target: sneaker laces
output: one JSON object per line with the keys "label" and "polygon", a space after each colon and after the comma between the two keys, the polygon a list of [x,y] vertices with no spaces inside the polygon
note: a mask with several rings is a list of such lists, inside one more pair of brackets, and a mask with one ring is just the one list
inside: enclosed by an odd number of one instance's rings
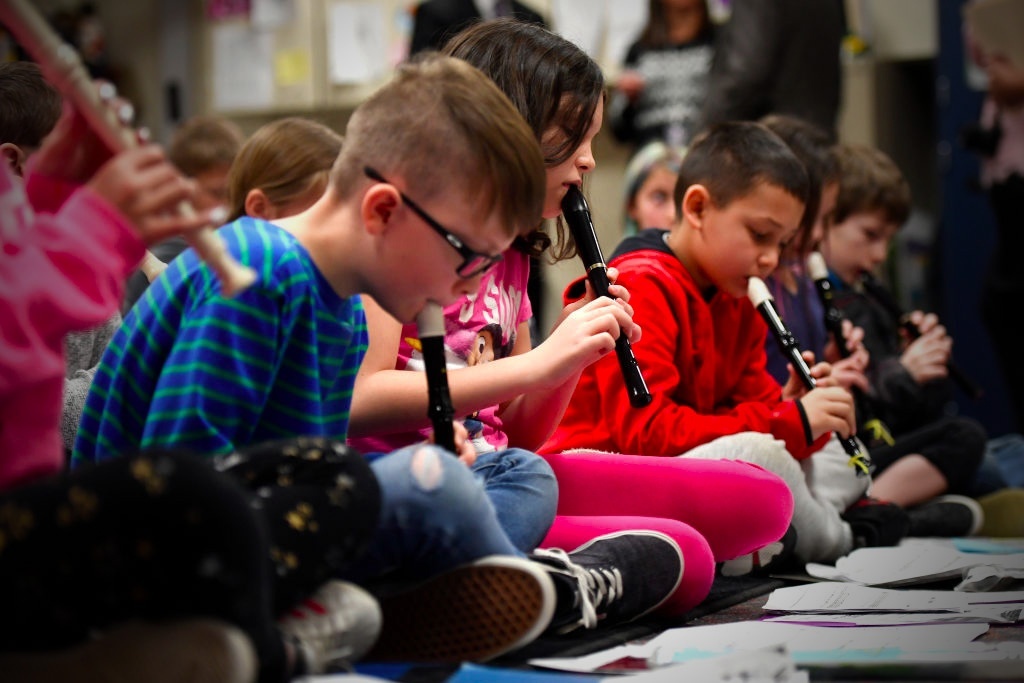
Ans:
{"label": "sneaker laces", "polygon": [[557,561],[577,584],[578,607],[581,613],[580,621],[570,626],[581,625],[585,628],[590,629],[597,627],[599,610],[610,605],[623,595],[622,575],[618,568],[605,568],[601,567],[585,568],[574,562],[564,550],[553,548],[533,551]]}

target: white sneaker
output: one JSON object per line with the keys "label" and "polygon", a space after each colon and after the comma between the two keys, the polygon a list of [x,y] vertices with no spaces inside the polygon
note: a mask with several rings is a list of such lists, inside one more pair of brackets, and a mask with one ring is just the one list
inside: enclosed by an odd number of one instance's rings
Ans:
{"label": "white sneaker", "polygon": [[315,674],[327,672],[330,667],[357,660],[370,650],[380,633],[382,619],[380,607],[372,595],[356,585],[334,579],[320,587],[315,594],[294,608],[277,623],[284,634],[295,640],[303,656],[307,673]]}

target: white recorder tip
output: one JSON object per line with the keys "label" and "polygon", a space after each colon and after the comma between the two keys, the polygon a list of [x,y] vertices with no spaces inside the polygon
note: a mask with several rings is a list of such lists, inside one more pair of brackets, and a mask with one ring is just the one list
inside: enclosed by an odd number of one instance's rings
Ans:
{"label": "white recorder tip", "polygon": [[445,329],[444,320],[443,309],[441,305],[433,301],[427,301],[423,308],[417,316],[416,320],[419,337],[443,337]]}
{"label": "white recorder tip", "polygon": [[763,280],[757,277],[751,277],[748,281],[748,296],[754,306],[757,307],[767,301],[771,301],[773,298]]}
{"label": "white recorder tip", "polygon": [[809,276],[814,280],[822,280],[828,278],[828,269],[824,258],[820,252],[815,251],[808,255],[806,263]]}

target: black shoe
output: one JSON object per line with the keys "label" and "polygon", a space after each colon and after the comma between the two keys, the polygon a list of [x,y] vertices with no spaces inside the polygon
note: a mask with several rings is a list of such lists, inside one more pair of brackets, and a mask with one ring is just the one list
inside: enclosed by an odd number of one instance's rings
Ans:
{"label": "black shoe", "polygon": [[928,501],[908,511],[910,523],[909,535],[917,537],[955,537],[970,536],[976,534],[983,524],[984,518],[982,508],[978,502],[968,497],[956,495],[943,495]]}
{"label": "black shoe", "polygon": [[908,535],[910,524],[907,512],[898,505],[865,496],[849,507],[840,517],[851,526],[853,541],[853,548],[895,546]]}
{"label": "black shoe", "polygon": [[718,574],[728,577],[743,576],[766,576],[772,573],[794,569],[799,564],[795,554],[795,548],[797,533],[793,526],[789,526],[786,532],[780,540],[766,545],[751,553],[718,564]]}
{"label": "black shoe", "polygon": [[684,565],[682,553],[676,542],[667,535],[655,531],[638,530],[612,533],[598,537],[568,553],[557,549],[537,549],[530,556],[546,568],[554,581],[557,594],[557,605],[548,632],[563,634],[581,628],[594,629],[600,622],[612,624],[623,623],[640,617],[657,608],[671,596],[681,581]]}

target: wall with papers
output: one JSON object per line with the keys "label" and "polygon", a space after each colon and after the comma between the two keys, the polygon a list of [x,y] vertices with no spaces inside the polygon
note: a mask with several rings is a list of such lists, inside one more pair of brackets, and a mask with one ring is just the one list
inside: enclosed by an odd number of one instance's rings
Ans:
{"label": "wall with papers", "polygon": [[[415,0],[250,0],[248,12],[209,8],[234,4],[244,8],[245,3],[207,3],[203,9],[201,62],[210,67],[202,70],[205,85],[200,109],[228,114],[244,114],[327,107],[353,108],[388,77],[394,67],[406,57]],[[636,0],[524,0],[548,17],[552,28],[579,45],[612,75],[646,19],[647,4]]]}

